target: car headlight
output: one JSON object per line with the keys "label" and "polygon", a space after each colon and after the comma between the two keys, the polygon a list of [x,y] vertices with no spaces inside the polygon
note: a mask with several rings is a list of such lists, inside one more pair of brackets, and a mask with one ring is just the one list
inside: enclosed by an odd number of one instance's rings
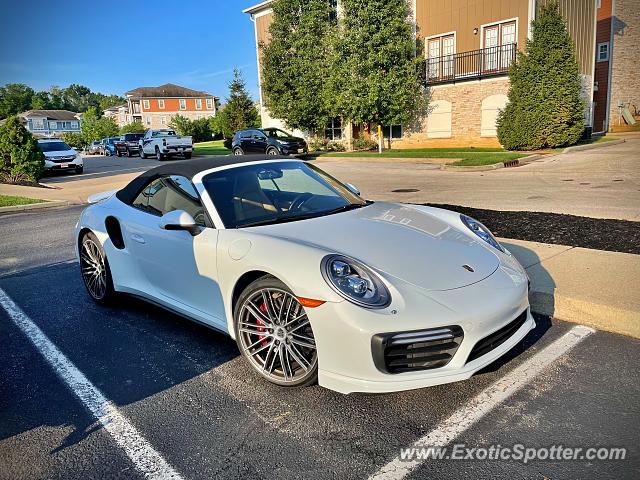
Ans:
{"label": "car headlight", "polygon": [[500,245],[488,228],[478,221],[461,213],[460,217],[462,222],[476,235],[484,241],[496,249],[504,253],[505,252],[504,248]]}
{"label": "car headlight", "polygon": [[368,308],[383,308],[389,305],[391,301],[390,293],[379,277],[370,269],[358,261],[341,255],[329,255],[322,260],[321,269],[323,276],[329,285],[340,295],[349,301],[360,306]]}

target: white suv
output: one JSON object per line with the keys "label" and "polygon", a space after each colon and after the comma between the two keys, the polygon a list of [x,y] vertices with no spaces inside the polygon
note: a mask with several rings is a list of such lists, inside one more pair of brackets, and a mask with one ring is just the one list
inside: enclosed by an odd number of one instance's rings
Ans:
{"label": "white suv", "polygon": [[83,160],[81,155],[74,149],[59,139],[46,139],[42,140],[38,140],[38,144],[45,156],[45,171],[73,170],[77,173],[83,173]]}

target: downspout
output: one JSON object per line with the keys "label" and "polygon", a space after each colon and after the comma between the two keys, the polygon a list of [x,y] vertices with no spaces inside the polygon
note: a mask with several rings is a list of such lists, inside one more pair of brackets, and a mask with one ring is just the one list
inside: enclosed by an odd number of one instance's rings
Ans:
{"label": "downspout", "polygon": [[606,132],[609,131],[610,112],[611,106],[612,74],[614,46],[614,30],[615,8],[615,0],[611,0],[610,33],[609,50],[608,69],[607,92],[607,96],[604,131]]}

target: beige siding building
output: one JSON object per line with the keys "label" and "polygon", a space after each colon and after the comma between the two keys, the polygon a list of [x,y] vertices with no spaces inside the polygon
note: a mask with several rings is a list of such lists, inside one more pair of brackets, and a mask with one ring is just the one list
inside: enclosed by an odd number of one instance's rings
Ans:
{"label": "beige siding building", "polygon": [[[522,50],[531,33],[530,24],[544,0],[409,0],[413,12],[416,34],[424,43],[427,68],[426,80],[431,90],[431,111],[422,125],[412,127],[401,125],[387,126],[385,130],[395,148],[406,148],[428,146],[498,146],[495,123],[498,112],[506,105],[509,85],[508,70],[518,50]],[[568,29],[576,45],[576,52],[582,78],[585,103],[585,117],[589,126],[592,122],[593,83],[595,59],[596,5],[597,0],[559,0],[560,10],[567,22]],[[243,11],[251,15],[255,28],[258,68],[260,72],[260,60],[259,43],[269,41],[268,29],[272,19],[271,1],[266,1]],[[279,120],[271,118],[268,111],[261,108],[263,126],[282,125]],[[339,133],[348,139],[359,134],[351,125],[343,125]]]}

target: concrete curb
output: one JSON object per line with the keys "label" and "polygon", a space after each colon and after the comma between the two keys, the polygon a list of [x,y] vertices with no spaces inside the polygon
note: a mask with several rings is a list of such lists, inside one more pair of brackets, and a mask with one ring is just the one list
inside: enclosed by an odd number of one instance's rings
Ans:
{"label": "concrete curb", "polygon": [[640,339],[640,313],[614,307],[607,305],[603,305],[563,295],[556,292],[552,294],[544,291],[537,291],[532,279],[532,289],[529,295],[531,310],[536,313],[553,317],[561,320],[590,326],[602,330],[620,334]]}
{"label": "concrete curb", "polygon": [[562,153],[568,153],[574,151],[579,151],[588,150],[605,147],[619,144],[625,142],[625,139],[617,139],[594,144],[579,145],[568,147],[563,150]]}
{"label": "concrete curb", "polygon": [[2,207],[0,207],[0,214],[12,213],[16,212],[29,211],[45,209],[53,208],[62,207],[73,205],[73,203],[69,201],[63,200],[65,201],[44,201],[40,203]]}
{"label": "concrete curb", "polygon": [[517,164],[511,167],[507,167],[504,162],[489,165],[469,166],[461,166],[442,164],[440,168],[441,170],[452,171],[457,171],[461,172],[466,171],[489,171],[504,168],[512,168],[518,166],[522,166],[546,157],[546,155],[538,154],[533,154],[517,159]]}

